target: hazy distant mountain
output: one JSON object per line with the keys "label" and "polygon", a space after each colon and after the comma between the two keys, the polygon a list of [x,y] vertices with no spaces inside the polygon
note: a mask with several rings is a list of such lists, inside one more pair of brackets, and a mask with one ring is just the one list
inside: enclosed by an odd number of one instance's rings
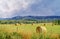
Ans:
{"label": "hazy distant mountain", "polygon": [[35,20],[46,19],[60,19],[60,16],[22,16],[24,17],[20,16],[15,16],[17,17],[7,18],[0,18],[0,20]]}
{"label": "hazy distant mountain", "polygon": [[45,19],[60,19],[60,16],[23,16],[25,17],[19,16],[15,16],[17,17],[13,17],[12,20],[15,19],[13,20],[25,19],[25,20],[28,19],[38,19],[36,20]]}

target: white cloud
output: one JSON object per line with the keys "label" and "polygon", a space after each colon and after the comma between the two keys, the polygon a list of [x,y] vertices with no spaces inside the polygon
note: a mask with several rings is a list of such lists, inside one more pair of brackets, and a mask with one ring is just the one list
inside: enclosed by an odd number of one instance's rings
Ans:
{"label": "white cloud", "polygon": [[12,12],[17,11],[22,9],[26,10],[28,7],[28,5],[33,1],[31,0],[0,0],[0,17],[6,18],[4,17],[9,17],[15,13]]}
{"label": "white cloud", "polygon": [[[48,3],[47,3],[48,1],[46,0],[44,1],[44,0],[0,0],[0,17],[2,17],[2,18],[12,17],[12,16],[21,15],[21,16],[24,16],[24,15],[33,15],[36,16],[37,14],[38,16],[47,16],[47,15],[54,15],[55,14],[52,9],[50,9],[49,5],[48,5]],[[46,1],[47,1],[47,2]],[[46,2],[46,3],[45,2]],[[47,4],[47,5],[46,5]],[[35,5],[35,6],[34,6]],[[46,7],[47,6],[47,7]]]}

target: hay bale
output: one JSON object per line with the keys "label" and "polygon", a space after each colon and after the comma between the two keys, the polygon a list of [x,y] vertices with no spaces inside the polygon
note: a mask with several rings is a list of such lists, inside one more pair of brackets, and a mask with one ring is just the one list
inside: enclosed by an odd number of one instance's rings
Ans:
{"label": "hay bale", "polygon": [[34,23],[31,24],[34,25]]}
{"label": "hay bale", "polygon": [[46,24],[43,25],[46,26]]}
{"label": "hay bale", "polygon": [[41,33],[42,31],[40,26],[39,25],[36,29],[37,34],[38,33]]}
{"label": "hay bale", "polygon": [[47,30],[45,26],[38,26],[36,29],[36,33],[40,34],[39,35],[39,36],[43,36],[44,39],[46,38],[46,36]]}
{"label": "hay bale", "polygon": [[19,24],[20,23],[15,23],[15,26],[18,26]]}
{"label": "hay bale", "polygon": [[36,29],[36,32],[39,33],[46,33],[47,31],[46,27],[42,26],[38,26]]}

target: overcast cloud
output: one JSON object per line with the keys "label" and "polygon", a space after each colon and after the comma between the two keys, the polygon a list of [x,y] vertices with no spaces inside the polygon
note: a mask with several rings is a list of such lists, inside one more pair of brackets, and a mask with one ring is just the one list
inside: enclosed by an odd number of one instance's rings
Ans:
{"label": "overcast cloud", "polygon": [[55,15],[56,16],[60,16],[60,0],[0,0],[0,18],[6,18],[16,16],[26,16],[30,15],[35,16],[51,16]]}

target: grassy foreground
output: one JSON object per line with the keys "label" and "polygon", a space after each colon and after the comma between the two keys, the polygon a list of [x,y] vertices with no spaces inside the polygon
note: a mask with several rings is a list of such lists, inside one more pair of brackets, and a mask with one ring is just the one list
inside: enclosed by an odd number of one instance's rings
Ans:
{"label": "grassy foreground", "polygon": [[[32,24],[34,25],[28,24],[21,24],[23,25],[18,24],[16,27],[15,24],[0,24],[0,39],[42,39],[44,37],[38,38],[41,36],[37,36],[36,29],[37,26],[43,26],[44,23],[41,23],[37,24]],[[53,27],[51,23],[46,23],[47,32],[46,37],[46,39],[60,39],[60,25],[53,25]]]}

